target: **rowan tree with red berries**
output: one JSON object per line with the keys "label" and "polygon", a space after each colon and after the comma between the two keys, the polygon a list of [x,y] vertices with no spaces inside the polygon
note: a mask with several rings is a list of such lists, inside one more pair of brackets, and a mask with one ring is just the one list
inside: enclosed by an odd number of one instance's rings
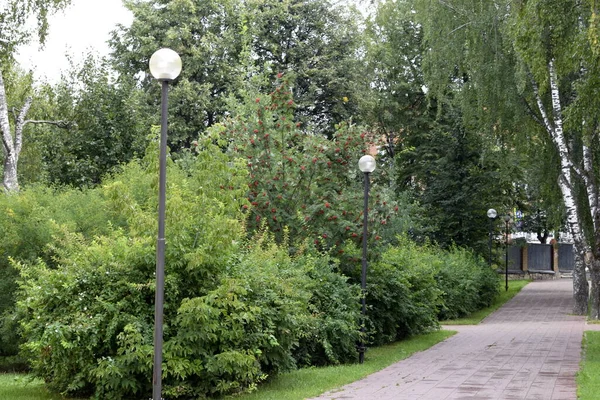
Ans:
{"label": "rowan tree with red berries", "polygon": [[[221,132],[230,142],[230,151],[245,158],[249,171],[248,198],[251,204],[248,208],[248,227],[250,233],[265,226],[273,233],[278,241],[289,239],[291,243],[308,238],[321,250],[331,250],[342,255],[346,241],[360,242],[362,238],[363,204],[363,175],[358,169],[358,158],[378,145],[374,137],[350,122],[338,124],[332,140],[316,132],[307,131],[305,127],[294,121],[295,106],[289,83],[280,73],[277,87],[268,95],[258,95],[246,104],[245,115],[236,115],[222,125]],[[399,209],[393,201],[384,201],[382,197],[382,186],[375,181],[371,188],[369,211],[369,240],[379,240],[383,238],[384,229]]]}

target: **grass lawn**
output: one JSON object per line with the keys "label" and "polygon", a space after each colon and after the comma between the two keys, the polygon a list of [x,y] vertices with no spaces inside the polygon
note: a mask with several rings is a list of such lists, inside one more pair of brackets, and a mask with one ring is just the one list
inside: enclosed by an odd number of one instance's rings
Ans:
{"label": "grass lawn", "polygon": [[0,399],[13,400],[62,400],[63,397],[49,393],[44,387],[43,381],[39,380],[31,380],[28,375],[22,374],[7,373],[5,374],[0,374]]}
{"label": "grass lawn", "polygon": [[313,397],[335,388],[355,381],[408,357],[414,353],[425,350],[453,335],[455,331],[439,331],[421,335],[409,339],[389,345],[368,349],[365,355],[365,361],[362,365],[358,364],[318,368],[306,368],[279,375],[270,382],[260,386],[259,390],[250,394],[225,398],[240,400],[302,400],[309,397]]}
{"label": "grass lawn", "polygon": [[580,370],[577,375],[577,394],[579,400],[593,400],[597,399],[600,392],[600,332],[594,331],[584,331],[582,358]]}
{"label": "grass lawn", "polygon": [[509,288],[507,292],[505,289],[505,284],[503,280],[501,283],[501,289],[499,294],[491,306],[476,312],[466,317],[454,320],[450,320],[440,321],[441,324],[446,325],[474,325],[479,324],[482,320],[511,299],[525,286],[531,281],[528,280],[511,280],[509,283]]}

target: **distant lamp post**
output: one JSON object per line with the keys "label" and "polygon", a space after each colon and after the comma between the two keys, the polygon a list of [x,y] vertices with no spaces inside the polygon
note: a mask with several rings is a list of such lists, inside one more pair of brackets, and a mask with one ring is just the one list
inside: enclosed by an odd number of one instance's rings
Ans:
{"label": "distant lamp post", "polygon": [[365,155],[360,158],[359,163],[359,168],[364,174],[364,209],[362,245],[363,245],[362,258],[361,289],[362,314],[361,331],[362,334],[358,349],[359,353],[359,362],[361,365],[364,361],[364,357],[365,349],[364,340],[366,316],[366,285],[367,263],[367,245],[368,223],[368,201],[370,181],[370,173],[374,171],[376,167],[375,159],[369,155]]}
{"label": "distant lamp post", "polygon": [[149,63],[150,71],[154,78],[161,82],[162,87],[161,104],[161,130],[159,164],[159,183],[158,230],[156,261],[156,281],[155,304],[153,385],[153,400],[162,400],[162,358],[163,336],[163,320],[165,265],[165,214],[166,192],[166,159],[167,135],[168,89],[168,84],[180,74],[182,67],[181,59],[175,51],[163,47],[152,55]]}
{"label": "distant lamp post", "polygon": [[508,263],[509,257],[508,253],[509,245],[509,238],[510,230],[509,226],[512,221],[510,215],[506,214],[503,218],[505,222],[506,229],[505,230],[505,285],[505,290],[508,291]]}
{"label": "distant lamp post", "polygon": [[494,221],[497,217],[497,211],[492,208],[487,211],[487,218],[488,216],[490,222],[489,225],[489,251],[488,264],[491,268],[492,262],[492,253],[493,225]]}

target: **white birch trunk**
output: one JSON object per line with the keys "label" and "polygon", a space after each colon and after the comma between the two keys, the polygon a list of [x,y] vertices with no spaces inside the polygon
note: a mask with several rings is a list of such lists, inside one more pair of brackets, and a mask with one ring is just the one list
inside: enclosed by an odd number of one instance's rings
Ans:
{"label": "white birch trunk", "polygon": [[596,181],[596,176],[593,169],[594,161],[593,154],[589,146],[583,145],[584,171],[584,179],[593,223],[595,243],[594,244],[593,255],[589,263],[591,282],[590,304],[589,317],[596,320],[600,319],[600,225],[599,200],[598,187]]}
{"label": "white birch trunk", "polygon": [[584,178],[590,209],[591,216],[594,224],[594,231],[599,230],[598,221],[596,217],[598,210],[598,189],[596,183],[596,177],[593,168],[593,154],[590,147],[584,144],[583,149],[584,171]]}
{"label": "white birch trunk", "polygon": [[22,141],[23,129],[26,122],[25,118],[31,106],[32,98],[27,98],[15,120],[14,139],[11,130],[9,118],[8,102],[2,73],[0,70],[0,131],[2,138],[2,144],[4,155],[3,186],[6,192],[14,192],[19,190],[17,170],[19,157],[22,147]]}
{"label": "white birch trunk", "polygon": [[591,254],[591,248],[583,234],[580,215],[575,199],[573,181],[573,162],[564,136],[562,114],[562,108],[560,102],[560,93],[553,59],[548,63],[548,67],[552,104],[553,124],[550,120],[541,99],[537,85],[533,79],[532,80],[538,108],[542,116],[545,127],[552,139],[560,158],[560,172],[559,185],[567,214],[567,225],[573,237],[575,248],[575,266],[573,274],[573,285],[575,304],[573,312],[579,315],[587,315],[589,288],[585,273],[586,260]]}

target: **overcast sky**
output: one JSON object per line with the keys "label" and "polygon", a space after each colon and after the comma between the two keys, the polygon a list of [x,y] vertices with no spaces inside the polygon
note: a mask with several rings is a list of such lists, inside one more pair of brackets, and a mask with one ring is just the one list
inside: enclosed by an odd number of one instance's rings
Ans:
{"label": "overcast sky", "polygon": [[65,54],[71,54],[76,60],[80,60],[84,54],[91,50],[103,55],[107,55],[109,50],[106,42],[109,37],[109,32],[113,30],[118,22],[129,26],[132,19],[131,13],[122,6],[121,0],[73,0],[72,5],[64,11],[52,16],[49,22],[50,27],[46,45],[42,52],[39,48],[39,43],[34,43],[21,49],[17,58],[22,67],[27,70],[33,69],[37,78],[55,81],[60,78],[60,71],[68,68],[68,64]]}

